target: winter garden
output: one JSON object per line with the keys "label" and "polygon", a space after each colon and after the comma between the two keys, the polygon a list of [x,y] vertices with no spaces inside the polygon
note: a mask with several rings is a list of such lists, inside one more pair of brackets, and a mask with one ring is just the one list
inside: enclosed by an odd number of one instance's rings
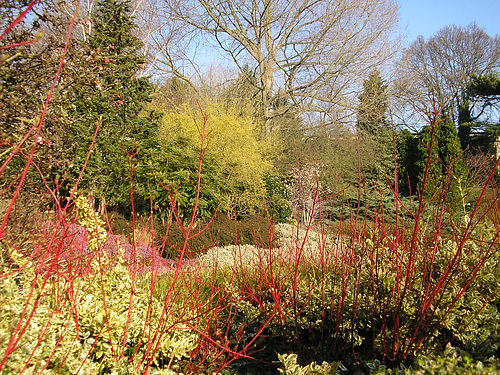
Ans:
{"label": "winter garden", "polygon": [[[258,0],[80,0],[0,0],[0,374],[490,374],[499,372],[500,234],[498,126],[500,42],[476,25],[446,27],[427,40],[421,37],[406,47],[397,33],[397,1],[339,0],[310,1]],[[196,58],[209,52],[222,56],[221,64],[202,67]]]}

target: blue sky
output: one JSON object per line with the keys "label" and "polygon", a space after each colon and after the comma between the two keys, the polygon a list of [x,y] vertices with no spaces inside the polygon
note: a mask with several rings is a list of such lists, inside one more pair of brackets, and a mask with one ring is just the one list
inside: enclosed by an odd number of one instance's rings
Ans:
{"label": "blue sky", "polygon": [[491,36],[500,35],[500,0],[400,0],[400,21],[402,28],[407,27],[408,37],[407,41],[410,43],[415,40],[418,35],[423,35],[426,39],[434,34],[443,27],[452,24],[460,25],[464,26],[475,21],[479,27],[483,28]]}

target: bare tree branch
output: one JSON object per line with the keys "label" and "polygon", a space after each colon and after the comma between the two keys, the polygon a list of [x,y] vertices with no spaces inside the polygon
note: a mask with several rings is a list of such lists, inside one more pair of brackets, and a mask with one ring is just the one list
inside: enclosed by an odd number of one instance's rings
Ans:
{"label": "bare tree branch", "polygon": [[[175,22],[182,22],[184,34],[192,33],[216,44],[221,53],[225,55],[242,71],[244,67],[251,66],[258,78],[262,113],[268,132],[273,129],[268,128],[269,120],[281,114],[273,108],[273,102],[280,97],[290,100],[303,112],[312,111],[323,112],[338,119],[338,113],[355,109],[356,94],[347,89],[355,87],[359,90],[364,79],[375,69],[380,69],[395,52],[396,43],[394,37],[398,14],[397,3],[392,0],[371,1],[365,0],[164,0],[169,12],[168,18]],[[165,62],[171,72],[181,69],[186,58],[178,59],[170,50],[178,48],[173,44],[164,45],[163,55],[171,56]]]}

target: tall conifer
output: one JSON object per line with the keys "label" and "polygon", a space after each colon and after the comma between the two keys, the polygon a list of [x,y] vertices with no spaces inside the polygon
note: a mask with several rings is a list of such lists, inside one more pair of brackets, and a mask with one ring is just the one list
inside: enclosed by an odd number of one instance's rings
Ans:
{"label": "tall conifer", "polygon": [[363,84],[364,91],[359,97],[358,113],[357,118],[357,128],[358,132],[365,132],[375,135],[379,133],[382,126],[387,126],[386,114],[388,107],[387,88],[381,76],[379,71],[374,71]]}
{"label": "tall conifer", "polygon": [[437,136],[439,144],[439,157],[441,161],[443,178],[446,180],[444,182],[447,189],[447,197],[446,199],[449,204],[460,204],[462,199],[462,188],[465,176],[465,167],[462,155],[462,150],[460,141],[456,126],[451,119],[446,119],[439,124],[437,129],[438,133]]}
{"label": "tall conifer", "polygon": [[77,173],[82,168],[97,126],[100,125],[90,159],[84,174],[83,187],[89,186],[93,195],[110,203],[117,204],[126,202],[128,198],[129,166],[129,153],[138,152],[137,158],[141,158],[141,150],[151,146],[156,134],[158,117],[155,113],[143,114],[144,104],[150,100],[154,88],[147,77],[138,77],[137,72],[144,60],[140,55],[141,41],[131,33],[136,26],[130,17],[130,5],[128,0],[98,0],[92,20],[92,32],[87,42],[83,44],[82,53],[75,67],[75,82],[72,86],[73,98],[72,125],[69,132],[70,147],[68,156],[72,158]]}
{"label": "tall conifer", "polygon": [[461,204],[462,188],[465,176],[465,168],[463,160],[460,142],[457,130],[454,124],[450,119],[446,119],[437,123],[433,128],[429,126],[425,126],[422,130],[419,137],[418,154],[417,160],[415,164],[418,176],[418,189],[425,197],[430,198],[434,196],[446,197],[446,203],[450,206]]}
{"label": "tall conifer", "polygon": [[439,156],[439,145],[437,137],[438,131],[436,127],[440,125],[434,125],[433,127],[429,126],[425,126],[420,133],[418,148],[418,157],[416,163],[416,167],[418,175],[418,192],[428,198],[432,198],[434,195],[439,194],[439,190],[442,185],[442,171],[441,162]]}
{"label": "tall conifer", "polygon": [[357,116],[357,131],[361,140],[365,142],[370,149],[374,150],[373,156],[375,163],[369,163],[372,167],[365,171],[366,179],[369,185],[377,185],[385,187],[387,179],[392,180],[394,173],[394,157],[392,129],[386,118],[386,113],[388,109],[388,105],[387,86],[381,76],[379,71],[375,70],[363,84],[364,91],[359,97],[358,111]]}

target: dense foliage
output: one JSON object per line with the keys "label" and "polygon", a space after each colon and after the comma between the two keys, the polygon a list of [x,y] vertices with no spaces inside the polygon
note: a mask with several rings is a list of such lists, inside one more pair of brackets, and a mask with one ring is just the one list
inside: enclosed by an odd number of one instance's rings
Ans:
{"label": "dense foliage", "polygon": [[139,39],[131,34],[135,26],[130,17],[130,5],[128,1],[116,0],[103,0],[96,3],[96,9],[92,19],[93,28],[88,40],[84,42],[74,64],[70,67],[72,82],[68,89],[71,105],[69,113],[71,121],[65,146],[64,157],[72,163],[74,174],[68,182],[73,183],[79,176],[80,170],[84,171],[80,184],[86,187],[94,197],[113,205],[129,203],[130,158],[133,154],[137,161],[143,159],[147,149],[154,146],[158,127],[158,115],[153,112],[143,114],[144,104],[150,101],[154,88],[147,78],[136,76],[139,66],[145,62],[138,52],[142,45]]}
{"label": "dense foliage", "polygon": [[[366,369],[381,370],[380,364],[418,368],[431,365],[430,359],[419,359],[418,355],[432,355],[451,344],[466,364],[470,358],[488,362],[498,349],[498,232],[495,224],[487,224],[472,215],[459,223],[441,213],[404,220],[392,228],[382,221],[368,222],[362,219],[357,223],[364,228],[361,239],[349,234],[343,226],[319,224],[302,229],[287,224],[275,227],[276,242],[265,247],[231,246],[212,250],[194,262],[168,262],[152,255],[155,249],[138,244],[131,245],[103,231],[104,224],[82,195],[75,199],[77,224],[60,221],[40,221],[32,241],[23,245],[15,236],[7,236],[2,243],[2,334],[3,368],[18,373],[24,365],[29,370],[45,367],[49,373],[62,370],[73,373],[80,367],[100,373],[112,373],[120,369],[133,374],[149,366],[159,373],[187,373],[220,366],[230,373],[240,367],[249,373],[264,373],[266,367],[249,360],[248,355],[264,361],[276,360],[276,353],[297,352],[301,363],[326,362],[331,364],[305,366],[303,371],[325,371]],[[293,357],[282,356],[285,372],[300,370]]]}
{"label": "dense foliage", "polygon": [[193,145],[200,141],[203,133],[204,146],[208,154],[218,160],[215,170],[219,177],[218,182],[226,188],[224,192],[226,201],[221,208],[225,211],[229,211],[235,208],[241,214],[254,213],[256,209],[262,209],[262,196],[264,177],[272,168],[266,157],[266,142],[258,139],[260,130],[250,114],[241,108],[214,103],[207,103],[201,116],[198,108],[194,109],[184,105],[174,110],[168,111],[164,114],[159,135],[160,139],[167,143],[173,141],[180,136],[186,137]]}
{"label": "dense foliage", "polygon": [[467,92],[469,95],[477,100],[482,102],[485,112],[488,112],[489,116],[488,120],[476,121],[473,125],[472,123],[473,130],[484,129],[489,136],[499,136],[499,130],[498,125],[492,119],[493,115],[499,112],[498,111],[500,102],[500,78],[494,74],[487,75],[472,75],[471,80],[467,88]]}
{"label": "dense foliage", "polygon": [[465,168],[463,158],[463,152],[461,148],[456,127],[450,119],[435,120],[431,125],[423,127],[419,134],[415,136],[408,131],[402,132],[399,142],[399,160],[398,165],[401,193],[408,195],[412,193],[423,193],[426,198],[437,204],[444,201],[447,206],[454,206],[456,210],[464,209],[465,189]]}
{"label": "dense foliage", "polygon": [[[0,187],[12,193],[26,169],[28,155],[33,154],[31,162],[37,167],[26,171],[27,187],[19,193],[31,197],[38,210],[50,202],[42,192],[45,188],[39,175],[55,177],[67,169],[69,162],[60,158],[61,145],[67,121],[61,102],[65,101],[61,89],[58,85],[52,92],[51,105],[48,107],[47,94],[56,81],[56,77],[64,45],[61,41],[61,35],[65,35],[69,18],[62,14],[59,5],[50,0],[33,3],[35,12],[29,20],[20,20],[1,40],[2,54],[0,58],[0,160],[2,164],[11,156],[12,161],[2,166],[3,177],[0,183]],[[18,17],[20,8],[25,5],[26,1],[1,1],[0,6],[0,23],[2,32]]]}
{"label": "dense foliage", "polygon": [[367,80],[364,81],[364,91],[359,97],[358,113],[356,126],[358,131],[373,134],[371,135],[378,133],[383,126],[388,126],[386,115],[388,108],[388,103],[387,86],[383,81],[378,71],[374,71]]}
{"label": "dense foliage", "polygon": [[[136,212],[147,213],[152,210],[157,218],[164,220],[171,219],[173,214],[177,215],[181,221],[190,219],[197,200],[197,214],[199,219],[208,220],[217,211],[227,210],[228,200],[226,196],[231,190],[226,184],[228,179],[227,174],[220,168],[220,164],[216,158],[209,154],[204,154],[204,162],[200,166],[200,158],[201,150],[197,145],[193,145],[189,138],[180,137],[169,142],[159,141],[157,147],[152,147],[145,151],[143,161],[138,162],[133,176],[136,200]],[[197,187],[198,175],[200,177],[201,191]],[[131,213],[130,209],[127,214]]]}

